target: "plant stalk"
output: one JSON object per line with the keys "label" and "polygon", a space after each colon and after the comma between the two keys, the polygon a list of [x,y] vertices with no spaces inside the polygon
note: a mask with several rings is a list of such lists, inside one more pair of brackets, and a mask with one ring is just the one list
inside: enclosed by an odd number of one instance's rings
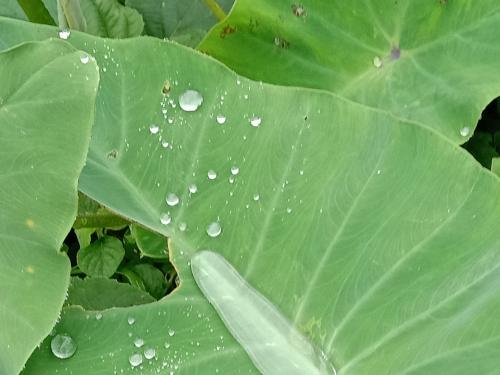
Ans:
{"label": "plant stalk", "polygon": [[218,4],[216,0],[204,0],[205,3],[215,17],[220,21],[221,21],[226,18],[227,15],[220,5]]}

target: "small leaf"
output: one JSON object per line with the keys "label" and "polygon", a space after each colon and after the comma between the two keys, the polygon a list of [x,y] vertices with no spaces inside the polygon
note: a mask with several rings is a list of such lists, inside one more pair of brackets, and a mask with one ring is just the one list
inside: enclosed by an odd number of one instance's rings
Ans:
{"label": "small leaf", "polygon": [[156,301],[147,293],[129,284],[121,283],[113,279],[95,278],[91,278],[81,279],[73,276],[68,292],[68,297],[66,301],[66,305],[79,305],[88,310],[102,310],[114,307],[124,307],[149,303]]}
{"label": "small leaf", "polygon": [[145,263],[143,264],[138,264],[130,267],[132,271],[142,279],[145,286],[147,292],[157,299],[159,299],[165,295],[166,289],[166,284],[164,276],[162,272],[150,264]]}
{"label": "small leaf", "polygon": [[101,238],[87,247],[78,251],[77,258],[79,268],[89,276],[98,277],[109,277],[114,274],[121,262],[125,254],[125,252],[121,241],[114,237],[107,236]]}
{"label": "small leaf", "polygon": [[134,224],[130,226],[131,234],[133,235],[136,241],[137,246],[142,254],[152,258],[167,259],[167,239],[166,237],[146,229],[139,225]]}

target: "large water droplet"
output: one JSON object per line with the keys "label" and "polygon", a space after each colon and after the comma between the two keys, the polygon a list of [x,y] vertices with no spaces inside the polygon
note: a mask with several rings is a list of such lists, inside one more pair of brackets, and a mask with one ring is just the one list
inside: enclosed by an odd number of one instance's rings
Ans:
{"label": "large water droplet", "polygon": [[80,56],[80,60],[83,64],[87,64],[90,60],[90,59],[89,55],[85,54],[84,54]]}
{"label": "large water droplet", "polygon": [[194,184],[190,184],[188,188],[190,193],[193,194],[197,192],[197,186]]}
{"label": "large water droplet", "polygon": [[66,29],[61,29],[58,34],[60,39],[67,40],[70,36],[71,33],[70,30]]}
{"label": "large water droplet", "polygon": [[231,167],[231,174],[233,175],[237,175],[239,172],[239,167],[235,166]]}
{"label": "large water droplet", "polygon": [[168,193],[166,199],[166,201],[167,205],[172,206],[176,206],[179,202],[179,197],[174,193]]}
{"label": "large water droplet", "polygon": [[179,96],[179,104],[182,110],[186,111],[187,112],[193,112],[197,110],[202,103],[203,102],[203,98],[201,94],[197,91],[193,90],[188,90]]}
{"label": "large water droplet", "polygon": [[259,127],[261,123],[261,118],[257,116],[253,116],[250,120],[250,123],[252,127]]}
{"label": "large water droplet", "polygon": [[144,350],[144,357],[149,360],[154,358],[156,354],[156,352],[154,348],[146,348],[148,349]]}
{"label": "large water droplet", "polygon": [[156,134],[158,133],[160,129],[158,125],[156,124],[151,124],[149,128],[151,134]]}
{"label": "large water droplet", "polygon": [[171,218],[169,214],[168,213],[164,213],[160,216],[160,220],[161,224],[166,225],[170,224],[171,220]]}
{"label": "large water droplet", "polygon": [[66,334],[58,334],[52,338],[51,343],[51,351],[57,358],[64,359],[70,358],[76,352],[77,346],[72,337]]}
{"label": "large water droplet", "polygon": [[219,223],[217,222],[211,222],[207,227],[206,231],[209,236],[213,238],[214,238],[220,235],[222,230],[222,229]]}
{"label": "large water droplet", "polygon": [[468,136],[470,132],[470,128],[468,127],[464,127],[460,129],[460,135],[464,137],[467,137]]}
{"label": "large water droplet", "polygon": [[136,367],[142,364],[143,360],[142,354],[138,353],[133,353],[129,358],[129,363],[130,363],[132,367]]}
{"label": "large water droplet", "polygon": [[134,341],[134,345],[138,348],[142,347],[144,344],[144,340],[141,338],[136,338]]}
{"label": "large water droplet", "polygon": [[217,175],[215,171],[213,170],[209,170],[207,174],[209,179],[212,180],[216,179]]}
{"label": "large water droplet", "polygon": [[216,119],[217,123],[221,125],[225,123],[226,121],[226,117],[224,115],[218,114],[220,115],[217,115]]}

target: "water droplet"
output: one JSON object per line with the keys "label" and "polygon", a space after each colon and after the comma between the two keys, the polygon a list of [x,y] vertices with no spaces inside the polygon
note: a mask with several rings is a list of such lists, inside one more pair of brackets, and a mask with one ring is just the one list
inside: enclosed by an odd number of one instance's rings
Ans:
{"label": "water droplet", "polygon": [[175,331],[173,329],[169,329],[168,333],[171,337],[175,335]]}
{"label": "water droplet", "polygon": [[174,193],[168,193],[166,199],[166,201],[167,205],[172,206],[176,206],[179,202],[179,197]]}
{"label": "water droplet", "polygon": [[168,148],[169,146],[169,142],[164,140],[163,142],[162,140],[162,144],[161,142],[163,148]]}
{"label": "water droplet", "polygon": [[154,348],[149,348],[144,350],[144,357],[149,360],[154,358],[156,354],[156,352]]}
{"label": "water droplet", "polygon": [[103,313],[97,313],[95,316],[96,320],[101,320],[103,315],[101,314]]}
{"label": "water droplet", "polygon": [[170,343],[166,342],[165,341],[164,346],[166,349],[170,348]]}
{"label": "water droplet", "polygon": [[160,216],[160,220],[161,224],[166,225],[170,224],[171,220],[171,218],[169,214],[168,213],[164,213]]}
{"label": "water droplet", "polygon": [[377,68],[381,68],[383,63],[382,62],[382,61],[379,56],[375,56],[373,60],[373,65]]}
{"label": "water droplet", "polygon": [[127,320],[129,325],[133,325],[135,322],[135,318],[131,317],[130,318],[129,316]]}
{"label": "water droplet", "polygon": [[144,344],[144,340],[141,338],[136,338],[134,341],[134,345],[138,348],[142,347]]}
{"label": "water droplet", "polygon": [[129,363],[130,363],[132,367],[136,367],[142,364],[143,360],[142,354],[138,353],[133,353],[129,358]]}
{"label": "water droplet", "polygon": [[185,222],[181,222],[180,224],[179,222],[179,229],[182,233],[183,232],[187,229],[187,224]]}
{"label": "water droplet", "polygon": [[51,351],[57,358],[64,359],[70,358],[76,352],[77,346],[73,339],[69,335],[65,334],[58,334],[52,338],[51,343]]}
{"label": "water droplet", "polygon": [[229,183],[232,184],[233,184],[235,180],[234,176],[229,176]]}
{"label": "water droplet", "polygon": [[70,36],[70,30],[66,29],[61,29],[58,34],[60,39],[67,40]]}
{"label": "water droplet", "polygon": [[170,117],[167,119],[168,124],[173,124],[174,120],[174,118]]}
{"label": "water droplet", "polygon": [[158,133],[160,129],[158,125],[154,124],[151,124],[149,128],[151,134],[156,134]]}
{"label": "water droplet", "polygon": [[239,167],[235,166],[231,167],[231,174],[233,175],[237,175],[239,172]]}
{"label": "water droplet", "polygon": [[288,207],[286,210],[289,215],[292,211],[292,209]]}
{"label": "water droplet", "polygon": [[261,118],[257,116],[253,116],[250,120],[250,123],[252,127],[259,127],[261,123]]}
{"label": "water droplet", "polygon": [[225,123],[226,121],[226,117],[224,115],[220,114],[218,115],[217,115],[216,119],[217,123],[221,125]]}
{"label": "water droplet", "polygon": [[197,192],[197,186],[194,184],[190,184],[188,188],[190,193],[194,194],[195,193]]}
{"label": "water droplet", "polygon": [[260,198],[260,196],[257,192],[253,197],[254,201],[258,201]]}
{"label": "water droplet", "polygon": [[80,60],[83,64],[87,64],[90,60],[90,59],[89,55],[85,54],[84,54],[80,56]]}
{"label": "water droplet", "polygon": [[464,137],[467,137],[468,136],[470,132],[470,128],[468,127],[464,127],[460,129],[460,135]]}
{"label": "water droplet", "polygon": [[377,174],[380,175],[381,174],[381,170],[379,170],[381,169],[377,170]]}
{"label": "water droplet", "polygon": [[203,102],[203,98],[201,94],[197,91],[193,90],[188,90],[179,96],[179,104],[182,110],[186,111],[187,112],[193,112],[197,110],[202,103]]}
{"label": "water droplet", "polygon": [[217,175],[215,171],[213,170],[209,170],[207,176],[208,174],[208,178],[211,180],[212,180],[216,179]]}
{"label": "water droplet", "polygon": [[222,229],[219,223],[217,222],[211,222],[207,227],[206,231],[209,236],[213,238],[214,238],[220,235],[222,230]]}

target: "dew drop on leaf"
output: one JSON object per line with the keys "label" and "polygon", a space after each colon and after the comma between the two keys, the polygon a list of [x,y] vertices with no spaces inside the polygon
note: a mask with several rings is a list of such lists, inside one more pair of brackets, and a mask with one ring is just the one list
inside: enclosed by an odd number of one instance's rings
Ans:
{"label": "dew drop on leaf", "polygon": [[80,56],[80,60],[83,64],[87,64],[90,60],[90,59],[89,55],[85,54],[84,54]]}
{"label": "dew drop on leaf", "polygon": [[261,123],[261,118],[257,116],[253,116],[250,120],[250,123],[252,127],[259,127]]}
{"label": "dew drop on leaf", "polygon": [[133,353],[129,358],[129,362],[132,367],[136,367],[142,364],[143,360],[142,354],[138,353]]}
{"label": "dew drop on leaf", "polygon": [[179,197],[174,193],[168,193],[166,199],[166,201],[167,205],[172,206],[176,206],[179,202]]}
{"label": "dew drop on leaf", "polygon": [[199,108],[203,101],[203,97],[202,96],[198,91],[194,90],[188,90],[179,96],[179,104],[182,110],[186,111],[187,112],[193,112],[197,110]]}
{"label": "dew drop on leaf", "polygon": [[175,335],[175,331],[173,329],[169,329],[168,333],[170,337],[174,336]]}
{"label": "dew drop on leaf", "polygon": [[66,334],[58,334],[52,338],[51,343],[51,350],[54,355],[58,358],[62,359],[66,359],[72,357],[76,351],[77,346],[72,337]]}
{"label": "dew drop on leaf", "polygon": [[216,179],[217,175],[215,171],[213,170],[209,170],[207,174],[209,179],[212,180]]}
{"label": "dew drop on leaf", "polygon": [[151,134],[156,134],[158,133],[160,129],[158,125],[156,124],[151,124],[149,128]]}
{"label": "dew drop on leaf", "polygon": [[144,340],[141,338],[136,338],[134,341],[134,345],[138,348],[142,347],[144,344]]}
{"label": "dew drop on leaf", "polygon": [[381,68],[383,64],[382,61],[379,56],[375,56],[373,60],[373,65],[377,68]]}
{"label": "dew drop on leaf", "polygon": [[133,325],[135,322],[135,318],[131,317],[128,317],[127,321],[129,325]]}
{"label": "dew drop on leaf", "polygon": [[239,172],[239,167],[235,166],[231,167],[231,174],[233,175],[237,175]]}
{"label": "dew drop on leaf", "polygon": [[462,137],[466,137],[468,136],[470,132],[470,128],[468,127],[464,127],[460,129],[460,134]]}
{"label": "dew drop on leaf", "polygon": [[168,213],[164,213],[160,216],[160,220],[161,224],[166,225],[170,224],[171,220],[171,218],[169,214]]}
{"label": "dew drop on leaf", "polygon": [[253,197],[254,201],[258,201],[260,198],[260,196],[257,192]]}
{"label": "dew drop on leaf", "polygon": [[214,238],[220,235],[222,231],[222,229],[219,223],[217,222],[211,222],[207,227],[206,231],[209,236],[213,238]]}
{"label": "dew drop on leaf", "polygon": [[221,125],[225,123],[226,121],[226,117],[224,115],[218,114],[220,115],[217,115],[216,119],[217,123]]}
{"label": "dew drop on leaf", "polygon": [[95,316],[96,320],[101,320],[103,315],[101,314],[103,313],[97,313]]}
{"label": "dew drop on leaf", "polygon": [[190,184],[188,188],[189,192],[192,194],[196,193],[197,191],[198,190],[196,185],[194,184]]}
{"label": "dew drop on leaf", "polygon": [[144,350],[144,357],[149,360],[154,358],[156,354],[156,352],[154,348],[148,348]]}
{"label": "dew drop on leaf", "polygon": [[71,33],[70,30],[66,29],[61,29],[58,34],[60,39],[67,40],[70,36]]}
{"label": "dew drop on leaf", "polygon": [[185,222],[181,222],[180,224],[179,222],[179,230],[182,232],[186,231],[187,227],[187,224]]}

